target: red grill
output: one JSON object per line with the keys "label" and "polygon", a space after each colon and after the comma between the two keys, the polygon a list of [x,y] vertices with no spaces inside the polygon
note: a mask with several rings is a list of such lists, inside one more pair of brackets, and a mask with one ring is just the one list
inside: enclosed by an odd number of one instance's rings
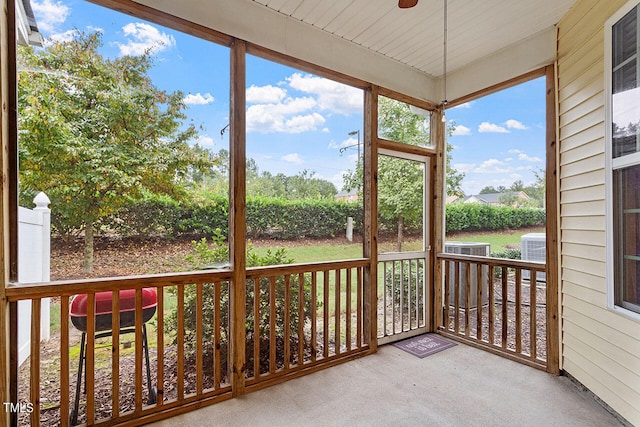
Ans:
{"label": "red grill", "polygon": [[[95,331],[98,332],[112,330],[112,292],[108,291],[106,292],[100,292],[95,294]],[[135,325],[135,290],[124,290],[119,292],[120,329],[136,326]],[[88,295],[82,294],[73,296],[70,308],[70,312],[71,320],[75,328],[86,333]],[[157,304],[157,296],[155,288],[142,288],[142,297],[143,323],[147,322],[152,318],[155,313]]]}
{"label": "red grill", "polygon": [[[76,426],[77,422],[83,366],[86,370],[86,339],[88,294],[73,295],[69,311],[71,321],[75,328],[82,332],[75,401],[74,407],[70,415],[70,424]],[[156,403],[158,390],[151,385],[151,377],[149,355],[146,327],[146,323],[154,316],[157,306],[157,294],[155,288],[142,288],[142,330],[143,346],[146,363],[147,382],[149,394],[148,404]],[[95,338],[99,338],[111,336],[112,322],[113,318],[112,311],[112,291],[95,293]],[[136,289],[119,291],[119,306],[120,334],[136,333],[135,325],[136,303]]]}

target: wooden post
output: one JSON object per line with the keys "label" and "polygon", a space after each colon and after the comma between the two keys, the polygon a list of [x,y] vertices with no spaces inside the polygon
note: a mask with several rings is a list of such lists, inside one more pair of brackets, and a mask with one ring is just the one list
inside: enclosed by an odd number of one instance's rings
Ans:
{"label": "wooden post", "polygon": [[245,126],[246,118],[245,114],[246,104],[245,92],[246,88],[246,42],[235,39],[231,46],[230,74],[231,78],[230,113],[230,185],[229,252],[233,270],[230,294],[230,320],[231,338],[230,342],[231,368],[231,382],[234,397],[243,394],[245,385],[244,371],[245,359],[245,337],[246,263],[246,131]]}
{"label": "wooden post", "polygon": [[377,202],[378,186],[378,160],[377,137],[378,115],[378,89],[375,85],[365,91],[364,114],[364,146],[363,183],[364,189],[363,194],[364,218],[363,253],[365,257],[370,259],[370,266],[364,270],[364,287],[363,291],[364,307],[364,341],[369,344],[371,352],[375,352],[377,348],[377,273],[378,259],[377,255],[378,217],[378,206]]}
{"label": "wooden post", "polygon": [[558,235],[559,206],[557,166],[558,150],[556,132],[556,92],[555,65],[550,65],[545,68],[546,80],[546,213],[547,217],[546,226],[546,299],[547,367],[547,371],[556,375],[560,375],[560,325],[559,318],[560,314],[559,299],[559,258]]}
{"label": "wooden post", "polygon": [[[443,276],[442,263],[437,260],[436,255],[444,251],[444,223],[445,207],[444,203],[445,183],[446,130],[446,123],[442,123],[443,109],[439,108],[431,114],[431,139],[435,143],[436,151],[435,160],[432,160],[431,168],[432,178],[432,223],[428,225],[432,228],[432,249],[428,258],[433,262],[432,289],[430,293],[433,297],[430,324],[431,330],[436,330],[443,325],[443,294],[442,290]],[[449,304],[448,300],[444,304]]]}
{"label": "wooden post", "polygon": [[[12,255],[11,248],[15,246],[14,256],[18,246],[11,244],[17,233],[17,207],[12,207],[11,202],[16,199],[16,191],[10,191],[11,185],[16,185],[16,180],[12,179],[17,169],[11,162],[17,158],[16,87],[15,38],[15,2],[11,0],[2,0],[0,4],[2,12],[0,19],[0,140],[2,149],[0,153],[0,167],[3,179],[0,185],[0,263],[2,267],[0,283],[0,403],[9,402],[17,402],[17,348],[11,348],[10,328],[17,325],[10,322],[10,306],[5,297],[5,288],[11,279],[17,278],[17,269],[10,267],[18,260]],[[0,411],[0,426],[8,425],[12,422],[17,425],[17,417],[11,418],[9,412],[2,407]],[[12,352],[15,353],[13,363],[10,363]],[[16,303],[14,310],[17,319]],[[16,395],[12,396],[12,389]]]}

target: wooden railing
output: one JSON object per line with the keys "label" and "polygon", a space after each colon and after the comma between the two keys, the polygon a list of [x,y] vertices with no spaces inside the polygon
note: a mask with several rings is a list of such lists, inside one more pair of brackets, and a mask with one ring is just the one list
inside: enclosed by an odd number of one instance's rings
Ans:
{"label": "wooden railing", "polygon": [[379,344],[414,334],[423,333],[428,324],[427,312],[428,304],[428,291],[425,287],[426,280],[425,257],[425,252],[406,252],[404,253],[381,254],[379,258],[385,258],[378,262],[378,281],[379,285],[377,331]]}
{"label": "wooden railing", "polygon": [[546,285],[541,280],[546,266],[542,263],[474,256],[441,253],[436,256],[442,265],[444,275],[443,310],[443,323],[439,329],[442,334],[450,337],[541,369],[547,369],[546,308]]}
{"label": "wooden railing", "polygon": [[245,373],[247,388],[260,388],[286,378],[310,372],[333,362],[359,354],[367,350],[369,346],[364,334],[363,285],[364,268],[370,266],[367,259],[349,261],[329,262],[291,266],[252,268],[247,275],[247,308],[249,324],[246,345],[247,352]]}
{"label": "wooden railing", "polygon": [[[32,301],[32,325],[40,325],[40,300],[51,297],[60,307],[60,326],[59,343],[54,350],[40,345],[39,326],[31,329],[31,357],[10,380],[12,401],[33,404],[33,412],[20,414],[16,420],[19,425],[69,425],[75,414],[79,423],[94,425],[139,425],[229,398],[232,394],[229,365],[232,276],[230,271],[191,273],[122,278],[70,281],[8,287],[6,293],[10,305],[12,340],[16,341],[18,300]],[[247,271],[246,322],[246,362],[244,366],[247,392],[363,354],[369,347],[364,332],[363,271],[370,265],[367,259],[349,261],[253,268]],[[80,332],[72,327],[69,312],[72,296],[87,294],[85,375],[78,413],[73,414],[78,367],[80,362]],[[106,338],[97,338],[95,307],[96,293],[111,291],[111,330]],[[118,291],[135,290],[135,322],[129,343],[119,327],[121,321]],[[143,288],[154,288],[157,293],[156,314],[145,324],[143,317]],[[147,365],[143,350],[145,338],[149,340],[151,388],[147,382]],[[18,371],[16,347],[12,346],[11,357],[14,373]],[[51,399],[50,387],[56,387],[56,394]],[[45,401],[42,395],[46,387],[49,398]]]}

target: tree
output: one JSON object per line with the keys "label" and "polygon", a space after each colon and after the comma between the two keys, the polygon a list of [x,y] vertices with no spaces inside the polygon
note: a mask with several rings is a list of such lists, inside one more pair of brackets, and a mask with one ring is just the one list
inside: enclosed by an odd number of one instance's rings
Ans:
{"label": "tree", "polygon": [[[378,210],[382,219],[395,220],[397,224],[397,250],[401,252],[405,223],[408,221],[413,222],[420,221],[423,213],[423,194],[424,172],[421,163],[381,156],[378,163]],[[381,137],[413,145],[425,145],[429,138],[428,121],[421,116],[413,112],[408,104],[381,96],[379,104],[379,117],[378,132]],[[450,154],[453,149],[453,145],[447,144],[446,169],[446,180],[447,194],[452,195],[465,196],[461,189],[461,184],[464,174],[460,173],[450,165]],[[355,170],[349,171],[344,175],[344,189],[348,191],[355,188],[360,189],[363,181],[362,166],[360,160],[356,166]],[[454,122],[447,129],[448,134],[452,133],[455,128]]]}
{"label": "tree", "polygon": [[498,191],[492,186],[485,186],[484,188],[480,190],[479,194],[487,194],[498,193]]}
{"label": "tree", "polygon": [[73,40],[51,44],[45,50],[35,51],[31,47],[20,48],[18,58],[20,72],[18,78],[20,183],[22,195],[43,190],[51,197],[56,229],[63,233],[84,233],[84,271],[91,272],[93,262],[93,236],[102,219],[117,212],[128,199],[140,198],[143,192],[180,197],[192,167],[205,168],[210,166],[211,159],[190,149],[188,143],[197,133],[194,126],[183,127],[184,113],[183,94],[179,91],[170,93],[157,89],[147,74],[154,64],[150,51],[142,55],[108,59],[101,56],[99,50],[102,45],[101,34],[77,34]]}

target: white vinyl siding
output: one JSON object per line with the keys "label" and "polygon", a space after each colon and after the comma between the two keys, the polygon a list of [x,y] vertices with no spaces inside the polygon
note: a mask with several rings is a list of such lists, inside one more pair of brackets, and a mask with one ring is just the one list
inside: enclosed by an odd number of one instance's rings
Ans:
{"label": "white vinyl siding", "polygon": [[605,127],[604,23],[625,4],[626,0],[599,1],[593,0],[580,0],[558,24],[558,79],[560,219],[562,312],[562,368],[581,382],[632,424],[640,425],[640,323],[615,313],[607,308],[607,290],[605,158]]}

